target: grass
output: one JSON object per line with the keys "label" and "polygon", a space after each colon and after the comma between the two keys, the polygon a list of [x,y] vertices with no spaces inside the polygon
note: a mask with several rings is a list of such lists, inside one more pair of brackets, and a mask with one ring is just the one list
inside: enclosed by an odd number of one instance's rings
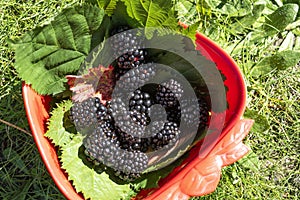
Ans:
{"label": "grass", "polygon": [[[196,197],[192,199],[298,199],[300,195],[300,161],[299,157],[300,151],[299,141],[300,129],[300,65],[291,67],[283,71],[274,70],[257,79],[252,77],[251,72],[253,65],[265,57],[277,51],[279,47],[274,42],[286,36],[285,32],[274,36],[255,44],[251,43],[252,33],[256,31],[255,25],[250,29],[244,29],[240,34],[233,34],[231,29],[227,28],[233,19],[213,11],[211,15],[203,9],[200,13],[194,12],[194,17],[189,16],[187,22],[197,19],[203,19],[199,30],[210,37],[226,50],[237,62],[244,74],[248,92],[248,110],[263,116],[263,121],[257,121],[257,125],[249,134],[244,142],[251,147],[253,152],[238,162],[223,169],[220,184],[215,192],[204,197]],[[63,8],[75,2],[75,0],[50,1],[29,1],[5,0],[0,2],[0,119],[4,120],[29,132],[30,131],[25,114],[21,92],[21,81],[18,77],[13,67],[14,56],[6,42],[7,38],[18,36],[31,29],[47,21]],[[0,123],[0,199],[64,199],[51,179],[40,158],[32,137],[17,129],[5,123]],[[256,163],[250,163],[252,157],[259,159]],[[271,126],[266,126],[266,120]],[[210,27],[216,27],[213,31]]]}
{"label": "grass", "polygon": [[[4,120],[30,132],[25,113],[21,91],[21,81],[18,77],[13,67],[13,53],[8,47],[6,40],[11,37],[20,35],[33,28],[38,24],[43,23],[60,11],[64,7],[76,2],[71,0],[55,1],[29,1],[5,0],[0,2],[0,119]],[[40,157],[32,137],[19,130],[0,122],[0,125],[0,194],[0,199],[65,199],[59,191],[50,177]]]}

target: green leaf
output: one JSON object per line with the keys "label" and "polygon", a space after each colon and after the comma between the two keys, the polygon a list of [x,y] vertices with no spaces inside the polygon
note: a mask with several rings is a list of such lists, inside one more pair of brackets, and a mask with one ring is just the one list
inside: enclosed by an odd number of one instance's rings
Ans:
{"label": "green leaf", "polygon": [[49,120],[48,126],[48,130],[45,134],[45,136],[52,140],[55,146],[60,146],[60,147],[64,146],[69,143],[70,143],[71,139],[74,135],[68,132],[67,132],[64,126],[64,117],[65,113],[69,111],[72,106],[72,101],[68,100],[69,101],[64,101],[58,104],[57,103],[57,108],[56,108],[51,112],[51,116]]}
{"label": "green leaf", "polygon": [[[155,1],[151,0],[147,1],[137,0],[138,1],[126,0],[121,0],[124,2],[127,9],[127,12],[130,17],[137,20],[139,22],[142,27],[152,27],[169,28],[173,30],[177,29],[178,23],[177,25],[177,20],[174,9],[172,0],[159,0]],[[146,35],[148,37],[152,37],[152,35],[151,30],[149,30],[145,29]]]}
{"label": "green leaf", "polygon": [[233,16],[244,16],[250,13],[252,9],[252,2],[249,0],[234,0],[230,1],[218,0],[205,0],[205,1],[211,8],[211,9],[220,13],[228,15],[232,17]]}
{"label": "green leaf", "polygon": [[257,155],[252,151],[250,151],[247,155],[238,161],[238,163],[242,165],[243,167],[252,170],[250,171],[258,172],[260,169],[261,164],[259,159]]}
{"label": "green leaf", "polygon": [[104,11],[95,6],[87,5],[68,8],[63,11],[49,24],[45,26],[37,28],[27,33],[21,38],[11,42],[11,46],[14,48],[16,53],[15,58],[15,67],[19,74],[19,76],[29,84],[40,94],[56,94],[65,90],[64,82],[66,82],[65,75],[74,73],[79,69],[80,65],[89,52],[91,45],[91,36],[99,27],[104,15]]}
{"label": "green leaf", "polygon": [[117,2],[120,0],[97,0],[99,7],[104,9],[107,15],[111,16],[116,8],[117,4]]}
{"label": "green leaf", "polygon": [[252,12],[230,26],[232,31],[235,33],[240,33],[246,28],[251,28],[251,27],[257,20],[261,15],[263,10],[264,10],[265,6],[265,4],[256,4],[258,5],[254,5],[253,10],[253,12]]}
{"label": "green leaf", "polygon": [[192,41],[195,41],[196,39],[196,33],[198,28],[200,24],[200,21],[199,21],[197,22],[196,22],[186,28],[182,28],[182,29],[181,33],[186,36],[192,39]]}
{"label": "green leaf", "polygon": [[266,57],[260,61],[257,65],[255,65],[251,71],[251,75],[256,78],[260,76],[268,73],[275,69],[278,70],[284,70],[290,67],[292,67],[296,65],[300,60],[300,52],[298,51],[287,50],[285,51],[277,52],[276,54],[268,57]]}
{"label": "green leaf", "polygon": [[85,199],[104,199],[115,200],[124,199],[131,190],[129,184],[120,185],[112,181],[109,177],[110,176],[103,171],[101,172],[96,172],[96,170],[88,167],[78,155],[80,146],[82,146],[83,136],[77,135],[66,145],[62,147],[62,153],[60,157],[62,164],[62,168],[65,169],[68,175],[68,179],[72,182],[77,192],[82,192]]}
{"label": "green leaf", "polygon": [[203,16],[207,16],[211,17],[212,15],[212,9],[205,0],[200,0],[202,1],[197,1],[196,4],[196,9],[198,13],[199,14]]}
{"label": "green leaf", "polygon": [[140,22],[136,19],[131,17],[127,12],[127,8],[124,2],[119,1],[116,8],[117,12],[114,12],[112,16],[111,15],[110,28],[110,32],[113,28],[114,29],[119,26],[126,25],[124,26],[136,27],[141,27],[141,26]]}
{"label": "green leaf", "polygon": [[286,4],[281,7],[280,7],[275,11],[266,17],[266,21],[263,27],[264,30],[266,35],[272,35],[284,30],[289,24],[295,21],[298,12],[299,6],[300,5],[294,4]]}
{"label": "green leaf", "polygon": [[[291,3],[295,4],[300,5],[300,0],[283,0],[283,3],[286,4]],[[298,20],[300,16],[300,11],[299,9],[297,16]]]}
{"label": "green leaf", "polygon": [[247,118],[253,119],[255,122],[252,128],[252,131],[255,132],[261,132],[261,133],[269,129],[270,127],[269,123],[266,117],[262,115],[260,115],[257,111],[248,109],[247,108],[244,114],[244,117]]}
{"label": "green leaf", "polygon": [[187,24],[191,23],[191,22],[195,21],[197,15],[197,11],[196,7],[193,2],[187,1],[176,1],[175,4],[175,9],[178,14],[177,18],[178,18],[179,21],[184,23]]}

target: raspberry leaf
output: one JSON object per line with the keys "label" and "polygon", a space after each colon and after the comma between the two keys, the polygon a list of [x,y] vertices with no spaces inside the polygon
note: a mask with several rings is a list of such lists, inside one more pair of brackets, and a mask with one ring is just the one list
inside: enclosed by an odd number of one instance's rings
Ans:
{"label": "raspberry leaf", "polygon": [[89,68],[85,74],[81,75],[73,76],[75,75],[67,75],[66,78],[68,79],[68,83],[70,87],[70,89],[73,93],[72,100],[77,101],[81,102],[90,97],[99,95],[100,100],[108,100],[110,97],[113,89],[114,83],[114,79],[113,68],[111,67],[106,68],[100,65],[101,66],[99,66],[95,68]]}
{"label": "raspberry leaf", "polygon": [[99,7],[104,9],[107,15],[111,16],[113,13],[117,5],[117,2],[120,0],[97,0]]}
{"label": "raspberry leaf", "polygon": [[92,34],[97,30],[101,23],[104,15],[104,11],[95,6],[84,4],[85,5],[68,8],[64,10],[51,22],[43,27],[39,27],[27,33],[22,37],[16,40],[10,42],[12,47],[15,49],[16,57],[15,67],[19,74],[19,76],[29,84],[40,94],[56,94],[65,90],[64,84],[66,81],[65,75],[74,73],[79,69],[80,65],[90,51]]}
{"label": "raspberry leaf", "polygon": [[[127,12],[129,16],[130,17],[135,19],[144,27],[160,27],[173,29],[173,30],[177,28],[178,24],[177,23],[176,13],[174,9],[172,0],[147,1],[140,1],[122,0],[125,4],[127,8]],[[145,29],[146,33],[145,33],[147,37],[152,37],[153,33],[152,34],[153,29]]]}
{"label": "raspberry leaf", "polygon": [[45,136],[52,140],[55,146],[63,146],[67,144],[71,141],[72,135],[71,133],[67,132],[64,126],[64,114],[68,111],[69,111],[72,106],[72,102],[70,101],[64,101],[58,104],[57,103],[57,108],[54,109],[51,113],[51,117],[49,120],[48,126],[48,130],[45,134]]}

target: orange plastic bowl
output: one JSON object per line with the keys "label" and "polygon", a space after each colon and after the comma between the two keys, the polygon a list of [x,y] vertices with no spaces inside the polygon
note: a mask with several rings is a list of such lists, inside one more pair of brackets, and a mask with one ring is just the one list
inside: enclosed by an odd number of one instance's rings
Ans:
{"label": "orange plastic bowl", "polygon": [[[225,126],[220,136],[216,141],[210,144],[209,152],[202,153],[198,144],[190,150],[189,156],[181,165],[177,167],[165,178],[159,181],[159,187],[141,191],[134,199],[177,200],[189,199],[190,196],[201,196],[213,192],[216,188],[219,181],[222,167],[230,164],[236,161],[247,153],[250,149],[242,143],[242,139],[247,135],[254,121],[242,119],[245,107],[246,99],[246,93],[245,84],[241,73],[238,67],[230,56],[213,42],[209,39],[200,33],[196,33],[196,43],[197,49],[206,57],[216,63],[217,67],[221,70],[227,78],[224,84],[229,88],[226,97],[229,105],[226,113]],[[36,144],[45,165],[55,183],[64,196],[68,199],[74,200],[83,199],[82,195],[77,193],[72,185],[68,180],[68,177],[60,167],[60,163],[58,159],[56,149],[44,135],[47,129],[46,124],[49,114],[49,105],[51,97],[38,95],[30,86],[24,83],[22,88],[25,107],[29,124]]]}

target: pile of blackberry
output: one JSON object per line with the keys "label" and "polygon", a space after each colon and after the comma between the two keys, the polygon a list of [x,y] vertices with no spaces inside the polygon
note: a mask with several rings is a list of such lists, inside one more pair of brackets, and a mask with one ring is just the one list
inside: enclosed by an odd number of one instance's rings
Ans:
{"label": "pile of blackberry", "polygon": [[[117,36],[113,43],[112,48],[117,59],[117,63],[114,67],[116,78],[120,83],[119,88],[127,90],[134,88],[133,92],[128,95],[126,99],[116,96],[112,97],[111,100],[104,103],[97,97],[91,97],[81,102],[74,102],[70,112],[70,117],[78,131],[86,134],[83,144],[85,148],[86,155],[95,163],[102,163],[115,170],[115,174],[126,181],[130,181],[139,177],[148,166],[149,159],[147,153],[158,150],[170,148],[176,144],[180,137],[180,122],[181,116],[186,117],[188,122],[193,121],[193,115],[189,115],[189,101],[182,105],[179,102],[184,95],[183,87],[179,81],[172,79],[158,84],[154,84],[150,87],[140,87],[157,74],[154,64],[150,63],[145,63],[146,52],[142,46],[142,41],[127,27],[120,27],[113,31]],[[166,113],[166,121],[161,123],[159,127],[155,126],[151,131],[151,135],[147,135],[145,132],[146,127],[151,123],[151,107],[156,104],[160,104]],[[206,125],[208,118],[208,106],[203,106],[199,104],[200,108],[199,120]],[[153,124],[159,125],[153,120]]]}

